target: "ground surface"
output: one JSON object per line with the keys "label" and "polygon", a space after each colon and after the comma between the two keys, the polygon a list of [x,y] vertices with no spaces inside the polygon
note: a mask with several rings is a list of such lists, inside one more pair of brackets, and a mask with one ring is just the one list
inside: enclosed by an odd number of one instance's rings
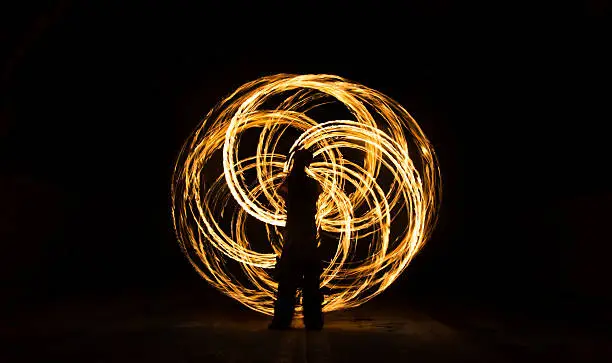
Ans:
{"label": "ground surface", "polygon": [[321,332],[305,332],[296,321],[294,330],[280,332],[267,330],[268,317],[249,311],[223,297],[207,298],[205,302],[198,299],[163,295],[136,298],[127,296],[111,299],[92,299],[59,303],[8,317],[0,328],[0,339],[4,347],[0,351],[0,362],[384,362],[392,360],[418,362],[456,362],[575,361],[612,361],[611,335],[607,331],[570,328],[558,323],[541,323],[509,317],[504,319],[463,309],[423,309],[402,301],[382,297],[354,310],[326,314],[326,328]]}

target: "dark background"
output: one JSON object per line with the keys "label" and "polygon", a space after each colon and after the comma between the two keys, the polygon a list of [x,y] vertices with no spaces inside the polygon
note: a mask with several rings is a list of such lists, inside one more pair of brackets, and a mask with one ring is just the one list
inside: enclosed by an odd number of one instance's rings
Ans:
{"label": "dark background", "polygon": [[604,18],[610,13],[609,3],[592,1],[573,8],[489,6],[481,4],[465,8],[448,1],[436,1],[409,9],[347,5],[194,5],[181,2],[169,2],[50,1],[3,8],[0,131],[0,276],[4,305],[21,306],[77,296],[105,296],[128,291],[162,291],[167,288],[208,289],[183,257],[173,235],[169,209],[169,190],[172,167],[180,146],[200,119],[222,97],[244,83],[261,76],[280,72],[337,74],[382,91],[404,105],[420,123],[438,152],[445,187],[440,222],[431,241],[402,277],[387,291],[387,296],[433,296],[520,306],[548,306],[565,302],[592,306],[610,303],[610,237],[607,226],[612,215],[607,126],[609,122],[610,74]]}

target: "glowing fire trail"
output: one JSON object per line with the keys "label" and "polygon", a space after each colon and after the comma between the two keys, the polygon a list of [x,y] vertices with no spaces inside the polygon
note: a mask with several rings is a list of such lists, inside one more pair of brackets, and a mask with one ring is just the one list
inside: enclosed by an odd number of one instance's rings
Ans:
{"label": "glowing fire trail", "polygon": [[[284,201],[276,192],[293,161],[278,151],[280,138],[287,136],[290,127],[302,133],[293,143],[289,155],[299,148],[307,147],[314,151],[314,161],[308,173],[321,184],[323,190],[318,206],[317,222],[324,233],[334,235],[338,243],[334,256],[327,262],[322,277],[322,285],[332,290],[324,302],[324,312],[358,306],[380,293],[396,279],[427,241],[435,224],[440,200],[440,174],[434,150],[416,122],[402,106],[380,92],[333,75],[298,75],[278,74],[245,84],[224,100],[207,115],[184,145],[175,167],[171,193],[174,228],[182,249],[200,275],[216,288],[252,309],[271,315],[276,284],[269,275],[282,248],[282,229],[286,218]],[[311,109],[328,103],[330,98],[342,103],[353,116],[353,120],[334,120],[319,123],[306,115]],[[254,251],[246,232],[246,216],[252,216],[266,226],[273,254]],[[242,158],[239,153],[241,137],[252,128],[260,131],[255,154]],[[239,206],[233,216],[229,234],[218,223],[231,199]],[[202,173],[219,165],[212,157],[221,155],[223,170],[215,181],[204,187]],[[368,256],[358,259],[357,244],[368,243]],[[240,264],[242,278],[228,268],[230,259]],[[364,157],[357,162],[346,155],[356,153]],[[255,183],[244,175],[255,173]],[[281,98],[273,108],[267,105]],[[383,184],[382,173],[388,175]]]}

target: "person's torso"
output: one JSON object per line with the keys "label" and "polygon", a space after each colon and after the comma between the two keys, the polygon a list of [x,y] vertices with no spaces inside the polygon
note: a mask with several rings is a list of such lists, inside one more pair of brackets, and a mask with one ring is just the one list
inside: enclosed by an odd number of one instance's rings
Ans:
{"label": "person's torso", "polygon": [[316,224],[317,202],[319,197],[319,193],[318,183],[313,179],[309,177],[303,178],[295,178],[289,181],[288,189],[287,212],[287,231],[289,235],[294,238],[313,238],[316,234]]}

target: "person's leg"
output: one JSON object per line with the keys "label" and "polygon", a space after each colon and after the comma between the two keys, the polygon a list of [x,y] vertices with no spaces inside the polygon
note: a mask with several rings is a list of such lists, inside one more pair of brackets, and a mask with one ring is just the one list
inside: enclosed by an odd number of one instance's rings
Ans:
{"label": "person's leg", "polygon": [[320,290],[320,273],[321,275],[320,261],[316,260],[309,263],[304,270],[303,289],[303,302],[304,324],[307,329],[313,329],[318,330],[323,328],[323,315],[322,310],[323,296]]}
{"label": "person's leg", "polygon": [[274,316],[272,322],[269,327],[272,329],[286,329],[290,327],[293,317],[295,308],[296,300],[297,285],[290,279],[282,279],[279,283],[276,302],[275,303]]}

